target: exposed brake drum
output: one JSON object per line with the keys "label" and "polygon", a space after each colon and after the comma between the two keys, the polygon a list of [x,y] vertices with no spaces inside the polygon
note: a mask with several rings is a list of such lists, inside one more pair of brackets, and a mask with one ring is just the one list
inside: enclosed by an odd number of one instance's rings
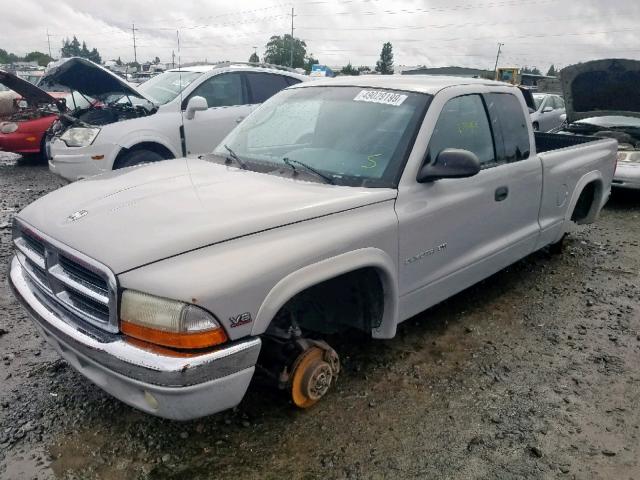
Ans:
{"label": "exposed brake drum", "polygon": [[338,354],[326,342],[304,339],[299,339],[308,345],[298,356],[293,363],[288,381],[292,400],[297,407],[305,409],[310,407],[319,401],[328,391],[337,378],[340,371],[340,364]]}

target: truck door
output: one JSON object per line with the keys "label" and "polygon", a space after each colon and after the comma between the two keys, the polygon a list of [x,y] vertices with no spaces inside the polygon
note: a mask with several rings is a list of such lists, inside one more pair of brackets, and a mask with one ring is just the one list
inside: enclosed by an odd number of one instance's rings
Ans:
{"label": "truck door", "polygon": [[[526,132],[526,147],[521,145],[519,154],[522,161],[506,162],[503,138],[493,133],[500,125],[491,121],[488,112],[487,99],[477,93],[452,98],[444,104],[429,142],[426,161],[433,161],[441,151],[447,148],[459,148],[471,151],[477,155],[482,165],[482,171],[474,177],[458,179],[443,179],[428,183],[400,187],[396,207],[399,223],[399,261],[400,293],[405,297],[401,314],[405,319],[492,274],[532,251],[538,231],[537,223],[541,185],[541,166],[530,154],[527,120],[524,115],[524,105],[513,95],[521,117],[519,127]],[[533,234],[532,240],[523,240]]]}
{"label": "truck door", "polygon": [[209,108],[204,111],[198,111],[193,119],[188,119],[184,115],[184,132],[186,144],[187,154],[198,154],[211,152],[232,129],[250,112],[252,108],[249,103],[241,72],[219,74],[211,77],[202,82],[183,102],[183,110],[185,109],[189,99],[194,96],[200,96],[206,99]]}

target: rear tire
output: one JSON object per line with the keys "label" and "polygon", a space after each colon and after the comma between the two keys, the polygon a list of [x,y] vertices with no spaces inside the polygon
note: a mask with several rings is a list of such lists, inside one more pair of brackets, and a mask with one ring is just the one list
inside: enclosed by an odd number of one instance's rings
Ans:
{"label": "rear tire", "polygon": [[561,238],[560,240],[554,243],[550,244],[548,248],[551,255],[560,255],[563,253],[565,244],[565,239],[567,235],[566,232]]}
{"label": "rear tire", "polygon": [[46,151],[46,146],[47,134],[46,131],[42,138],[40,144],[40,151],[38,155],[40,160],[44,163],[48,163],[48,157]]}
{"label": "rear tire", "polygon": [[114,165],[114,170],[133,166],[165,160],[163,156],[156,152],[148,150],[140,149],[128,152],[118,159]]}

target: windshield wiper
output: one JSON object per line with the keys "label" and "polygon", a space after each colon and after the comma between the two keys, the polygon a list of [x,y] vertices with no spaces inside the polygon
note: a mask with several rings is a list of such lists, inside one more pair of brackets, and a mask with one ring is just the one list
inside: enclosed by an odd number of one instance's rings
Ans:
{"label": "windshield wiper", "polygon": [[300,161],[287,158],[289,157],[283,157],[283,162],[292,169],[294,173],[297,173],[297,169],[294,164],[299,165],[303,167],[308,171],[323,179],[326,183],[330,184],[335,185],[333,178],[320,172],[314,168]]}
{"label": "windshield wiper", "polygon": [[231,159],[235,160],[239,165],[242,169],[247,170],[248,168],[245,162],[240,159],[237,155],[228,145],[224,144],[224,148],[229,152],[230,157],[227,157],[227,162]]}

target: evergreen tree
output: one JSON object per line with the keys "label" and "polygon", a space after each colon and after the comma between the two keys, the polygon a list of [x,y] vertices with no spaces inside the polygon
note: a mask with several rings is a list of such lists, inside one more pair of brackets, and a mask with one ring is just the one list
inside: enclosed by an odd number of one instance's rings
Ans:
{"label": "evergreen tree", "polygon": [[352,66],[350,62],[347,65],[341,69],[340,73],[343,75],[347,75],[356,76],[360,74],[360,71]]}
{"label": "evergreen tree", "polygon": [[253,63],[258,63],[260,62],[259,57],[255,51],[254,54],[253,52],[249,58],[248,62]]}
{"label": "evergreen tree", "polygon": [[375,69],[376,71],[382,74],[394,74],[393,65],[393,56],[392,45],[389,41],[383,45],[382,50],[380,56],[380,60],[378,60]]}
{"label": "evergreen tree", "polygon": [[63,45],[61,51],[61,58],[80,57],[88,59],[96,63],[100,64],[102,60],[100,55],[96,48],[89,50],[85,42],[80,43],[80,42],[75,35],[72,40],[66,39],[63,41]]}

